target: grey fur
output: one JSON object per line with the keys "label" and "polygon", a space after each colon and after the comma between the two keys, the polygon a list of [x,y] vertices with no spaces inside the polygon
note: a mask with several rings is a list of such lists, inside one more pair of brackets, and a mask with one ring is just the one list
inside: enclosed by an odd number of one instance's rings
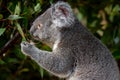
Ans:
{"label": "grey fur", "polygon": [[35,38],[36,39],[41,41],[51,47],[53,50],[52,52],[44,51],[39,49],[33,45],[27,42],[22,42],[21,44],[21,48],[22,52],[29,56],[38,63],[38,64],[51,73],[61,78],[64,78],[68,80],[120,80],[120,77],[118,68],[116,63],[112,55],[105,45],[104,45],[86,29],[87,28],[83,26],[74,15],[71,8],[67,3],[63,2],[58,2],[52,6],[43,14],[36,19],[33,23],[33,25],[30,30],[31,36],[32,34]]}

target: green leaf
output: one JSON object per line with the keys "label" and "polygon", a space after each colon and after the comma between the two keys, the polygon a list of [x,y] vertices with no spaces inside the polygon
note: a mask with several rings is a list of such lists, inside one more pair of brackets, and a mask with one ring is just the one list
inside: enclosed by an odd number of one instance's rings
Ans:
{"label": "green leaf", "polygon": [[26,58],[26,57],[21,51],[20,47],[16,46],[15,45],[15,49],[14,47],[13,54],[14,52],[17,57],[18,58],[22,60],[25,60]]}
{"label": "green leaf", "polygon": [[11,15],[7,18],[10,20],[17,20],[23,18],[23,17],[18,16],[20,15]]}
{"label": "green leaf", "polygon": [[49,0],[50,4],[53,4],[53,0]]}
{"label": "green leaf", "polygon": [[110,21],[113,21],[114,20],[114,16],[118,14],[119,14],[119,9],[120,9],[119,5],[116,5],[112,10],[111,14],[110,12],[110,18],[109,16]]}
{"label": "green leaf", "polygon": [[18,5],[16,5],[14,14],[19,15],[21,11],[20,6],[20,2],[18,2]]}
{"label": "green leaf", "polygon": [[23,32],[21,27],[19,23],[17,21],[15,24],[19,32],[22,37],[22,40],[25,41],[26,41],[26,39]]}
{"label": "green leaf", "polygon": [[18,63],[19,62],[18,59],[14,58],[7,58],[6,61],[8,63]]}
{"label": "green leaf", "polygon": [[119,13],[120,6],[118,5],[116,5],[113,9],[113,11],[114,15],[118,13]]}
{"label": "green leaf", "polygon": [[4,18],[3,17],[2,13],[1,15],[0,13],[0,19]]}
{"label": "green leaf", "polygon": [[34,7],[35,12],[37,12],[41,11],[41,7],[39,3]]}
{"label": "green leaf", "polygon": [[0,36],[5,32],[6,28],[0,28]]}
{"label": "green leaf", "polygon": [[40,67],[39,71],[42,78],[44,77],[44,69]]}
{"label": "green leaf", "polygon": [[6,63],[4,61],[0,59],[0,63],[1,65]]}
{"label": "green leaf", "polygon": [[115,59],[120,59],[120,50],[117,50],[113,52],[113,57],[114,55]]}
{"label": "green leaf", "polygon": [[112,5],[109,5],[105,7],[105,9],[106,13],[110,15],[112,10]]}
{"label": "green leaf", "polygon": [[22,69],[17,73],[21,74],[23,72],[28,72],[30,70],[28,68],[24,68]]}

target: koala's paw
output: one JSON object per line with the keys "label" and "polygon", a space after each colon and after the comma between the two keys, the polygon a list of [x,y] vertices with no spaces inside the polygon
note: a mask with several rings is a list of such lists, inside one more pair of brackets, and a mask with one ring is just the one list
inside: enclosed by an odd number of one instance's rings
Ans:
{"label": "koala's paw", "polygon": [[29,48],[33,45],[28,42],[22,42],[21,45],[21,47],[23,47]]}
{"label": "koala's paw", "polygon": [[21,45],[21,50],[24,54],[28,55],[31,54],[34,47],[34,45],[33,45],[28,42],[22,42]]}

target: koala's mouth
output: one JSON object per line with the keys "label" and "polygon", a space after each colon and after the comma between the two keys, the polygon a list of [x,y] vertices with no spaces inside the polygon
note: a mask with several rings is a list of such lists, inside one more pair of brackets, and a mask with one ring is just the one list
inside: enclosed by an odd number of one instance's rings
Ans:
{"label": "koala's mouth", "polygon": [[40,40],[39,36],[37,35],[38,33],[36,31],[32,33],[30,32],[32,39],[36,40]]}
{"label": "koala's mouth", "polygon": [[41,39],[37,36],[31,36],[34,38],[32,39],[39,40]]}

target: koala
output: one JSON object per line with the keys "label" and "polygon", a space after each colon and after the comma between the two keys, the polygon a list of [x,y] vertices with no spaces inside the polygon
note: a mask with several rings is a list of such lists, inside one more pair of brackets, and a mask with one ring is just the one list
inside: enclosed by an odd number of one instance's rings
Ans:
{"label": "koala", "polygon": [[58,2],[54,4],[49,8],[41,15],[37,18],[35,20],[32,25],[31,30],[30,28],[30,33],[33,37],[35,39],[42,42],[50,47],[52,50],[51,52],[38,49],[36,46],[28,42],[22,42],[21,45],[21,50],[25,55],[30,56],[33,60],[46,70],[56,76],[61,77],[59,78],[64,78],[67,80],[120,80],[120,76],[118,67],[116,62],[111,53],[103,43],[94,36],[93,35],[87,28],[82,25],[76,17],[68,3],[59,1],[60,2]]}

